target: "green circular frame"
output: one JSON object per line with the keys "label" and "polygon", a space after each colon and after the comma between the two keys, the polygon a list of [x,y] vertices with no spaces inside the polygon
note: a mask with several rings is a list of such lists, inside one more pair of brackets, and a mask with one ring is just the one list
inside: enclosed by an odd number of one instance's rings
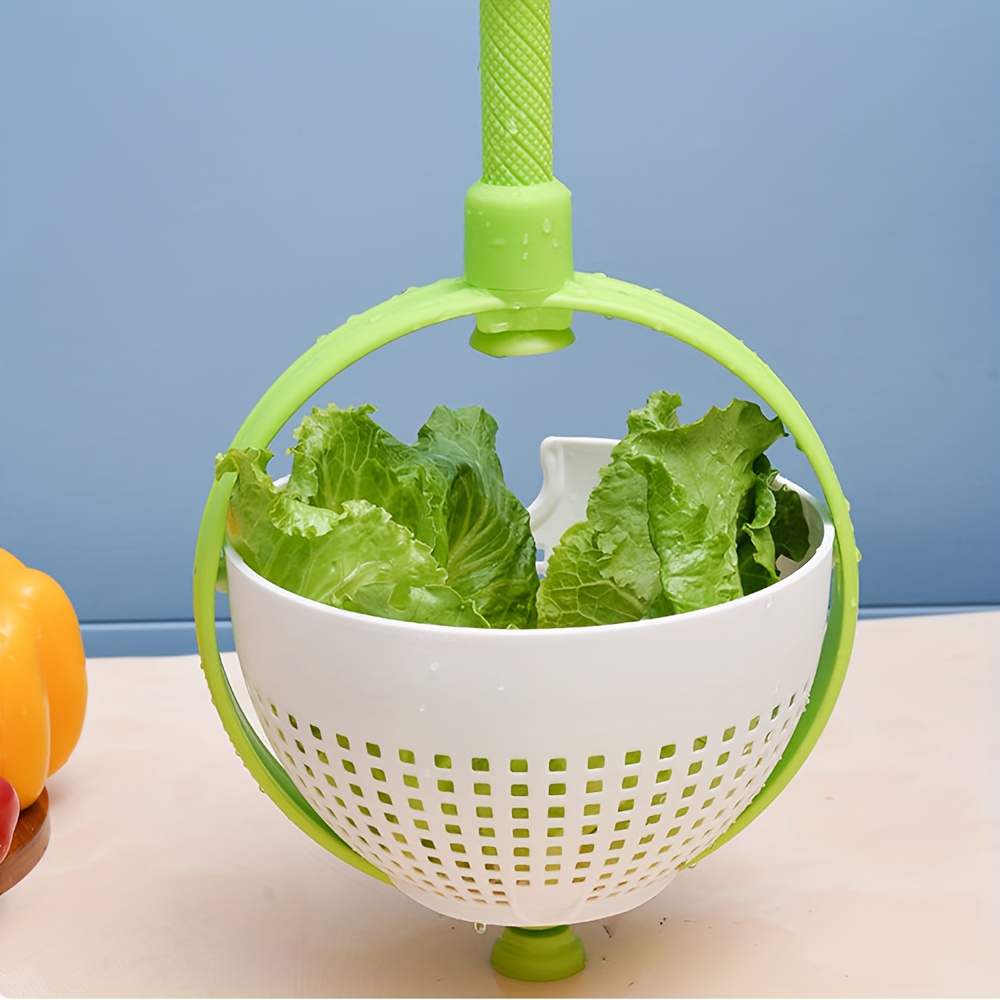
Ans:
{"label": "green circular frame", "polygon": [[[657,292],[598,274],[577,273],[564,288],[548,297],[543,305],[630,321],[668,335],[691,346],[728,368],[773,409],[811,464],[821,486],[836,533],[833,589],[827,627],[809,702],[781,758],[762,789],[729,828],[690,865],[739,833],[770,804],[796,773],[816,743],[831,714],[848,667],[856,627],[859,589],[857,550],[847,502],[821,440],[799,403],[768,366],[747,346],[707,318]],[[509,303],[460,279],[446,279],[425,287],[412,289],[346,321],[299,358],[265,393],[237,432],[231,446],[267,448],[285,424],[309,398],[349,365],[396,339],[441,322],[510,307]],[[238,754],[263,790],[298,827],[342,860],[387,883],[388,876],[349,847],[318,815],[253,729],[236,700],[220,658],[215,623],[215,590],[225,538],[228,503],[235,476],[228,472],[211,487],[196,546],[193,587],[195,624],[203,668],[216,709]]]}

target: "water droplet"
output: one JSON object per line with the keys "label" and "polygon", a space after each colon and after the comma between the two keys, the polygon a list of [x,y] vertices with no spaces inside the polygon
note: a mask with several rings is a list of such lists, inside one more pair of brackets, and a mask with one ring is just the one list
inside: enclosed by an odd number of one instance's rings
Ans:
{"label": "water droplet", "polygon": [[477,934],[484,934],[486,931],[486,925],[480,922],[476,922],[474,925],[474,929]]}
{"label": "water droplet", "polygon": [[529,235],[526,231],[523,235],[522,242],[524,245],[528,245],[529,241]]}
{"label": "water droplet", "polygon": [[425,712],[425,705],[421,703],[418,707],[418,712],[422,713]]}
{"label": "water droplet", "polygon": [[774,603],[773,598],[769,598],[766,602],[766,609],[768,609],[772,608]]}
{"label": "water droplet", "polygon": [[552,224],[549,218],[544,218],[542,225],[542,231],[547,234],[552,231]]}
{"label": "water droplet", "polygon": [[501,685],[497,687],[497,689],[498,693],[502,693],[505,689],[503,685]]}
{"label": "water droplet", "polygon": [[862,554],[860,550],[856,550],[856,558],[859,563],[862,559]]}
{"label": "water droplet", "polygon": [[433,672],[438,670],[440,666],[440,661],[432,661],[429,666],[430,670]]}
{"label": "water droplet", "polygon": [[554,238],[553,237],[552,244],[553,248],[558,248],[559,244],[558,239]]}
{"label": "water droplet", "polygon": [[506,240],[502,237],[497,237],[492,240],[492,245],[499,247],[502,247],[506,245]]}
{"label": "water droplet", "polygon": [[527,251],[526,251],[522,253],[522,260],[527,260],[529,255]]}
{"label": "water droplet", "polygon": [[516,120],[512,118],[508,120],[507,127],[509,134],[517,134],[519,128]]}

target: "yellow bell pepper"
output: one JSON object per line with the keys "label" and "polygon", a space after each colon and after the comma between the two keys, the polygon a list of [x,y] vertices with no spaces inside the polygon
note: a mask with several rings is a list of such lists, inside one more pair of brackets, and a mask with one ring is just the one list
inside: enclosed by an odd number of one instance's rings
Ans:
{"label": "yellow bell pepper", "polygon": [[10,553],[0,549],[0,776],[12,785],[23,810],[35,802],[48,778],[65,763],[79,740],[88,696],[83,643],[76,614],[65,592],[54,580],[42,572],[26,567]]}

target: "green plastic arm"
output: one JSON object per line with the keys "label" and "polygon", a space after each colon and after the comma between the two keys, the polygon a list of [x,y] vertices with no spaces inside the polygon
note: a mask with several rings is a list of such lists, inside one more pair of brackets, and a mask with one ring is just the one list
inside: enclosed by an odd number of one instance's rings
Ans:
{"label": "green plastic arm", "polygon": [[506,186],[539,184],[553,180],[551,52],[551,21],[549,0],[480,0],[480,24],[483,151],[483,183]]}

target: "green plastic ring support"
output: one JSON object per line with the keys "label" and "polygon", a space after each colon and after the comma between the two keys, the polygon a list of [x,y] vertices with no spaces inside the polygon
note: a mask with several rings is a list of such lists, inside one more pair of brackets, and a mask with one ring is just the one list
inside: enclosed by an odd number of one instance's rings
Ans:
{"label": "green plastic ring support", "polygon": [[[565,287],[545,300],[545,306],[618,318],[651,328],[685,343],[718,362],[742,380],[776,413],[810,462],[820,484],[835,528],[834,581],[828,624],[810,700],[787,747],[765,785],[735,821],[695,862],[738,834],[771,803],[799,769],[817,741],[832,712],[849,663],[857,619],[859,558],[847,503],[827,453],[815,429],[791,392],[750,348],[705,317],[659,293],[602,275],[579,273]],[[351,364],[392,341],[429,326],[500,307],[497,297],[460,279],[447,279],[403,294],[352,318],[314,345],[277,380],[254,407],[232,442],[232,447],[269,447],[277,434],[307,400]],[[226,515],[234,477],[229,473],[213,484],[205,509],[196,548],[194,576],[194,615],[203,668],[217,710],[233,745],[261,788],[298,827],[342,860],[386,882],[388,876],[358,855],[322,821],[256,734],[235,699],[220,658],[215,627],[215,594],[220,554],[225,543]]]}

